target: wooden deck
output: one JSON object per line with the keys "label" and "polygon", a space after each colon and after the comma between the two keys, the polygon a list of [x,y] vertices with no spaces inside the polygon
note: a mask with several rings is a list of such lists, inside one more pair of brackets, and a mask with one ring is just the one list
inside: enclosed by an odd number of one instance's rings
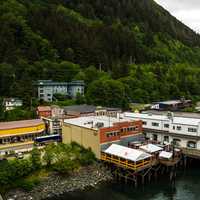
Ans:
{"label": "wooden deck", "polygon": [[175,158],[171,160],[169,160],[159,159],[159,162],[164,165],[169,167],[170,166],[175,166],[177,163],[178,165],[178,163],[181,159],[182,158],[178,157],[176,158]]}
{"label": "wooden deck", "polygon": [[143,160],[139,162],[135,163],[131,161],[119,158],[120,157],[113,156],[105,153],[101,153],[101,160],[104,161],[115,164],[116,165],[125,169],[127,169],[132,170],[136,172],[137,170],[137,172],[153,166],[157,164],[158,163],[154,160],[148,159],[150,160]]}
{"label": "wooden deck", "polygon": [[183,154],[189,157],[200,159],[200,150],[194,149],[185,148],[181,148]]}

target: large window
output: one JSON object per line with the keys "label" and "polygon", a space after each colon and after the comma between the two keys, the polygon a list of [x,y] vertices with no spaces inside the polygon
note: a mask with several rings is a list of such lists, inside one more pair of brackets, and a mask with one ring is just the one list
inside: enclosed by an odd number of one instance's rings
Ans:
{"label": "large window", "polygon": [[197,132],[197,129],[195,128],[188,128],[188,132]]}
{"label": "large window", "polygon": [[143,125],[147,125],[147,122],[145,121],[142,122]]}
{"label": "large window", "polygon": [[153,134],[153,140],[156,141],[157,141],[158,137],[157,134]]}
{"label": "large window", "polygon": [[177,126],[176,129],[180,131],[182,128],[181,126]]}
{"label": "large window", "polygon": [[164,124],[164,128],[169,128],[169,124]]}
{"label": "large window", "polygon": [[160,124],[156,122],[152,122],[152,126],[158,127],[159,125]]}
{"label": "large window", "polygon": [[187,146],[189,148],[196,148],[196,142],[192,141],[188,141]]}
{"label": "large window", "polygon": [[179,139],[173,139],[173,145],[178,146],[180,146],[181,142],[181,140]]}
{"label": "large window", "polygon": [[169,136],[164,136],[164,140],[165,142],[169,142]]}

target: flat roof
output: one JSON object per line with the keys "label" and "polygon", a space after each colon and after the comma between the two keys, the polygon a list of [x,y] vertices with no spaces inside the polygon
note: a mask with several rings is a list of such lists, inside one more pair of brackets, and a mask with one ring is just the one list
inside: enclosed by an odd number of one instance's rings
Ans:
{"label": "flat roof", "polygon": [[170,100],[166,101],[156,102],[156,104],[164,104],[169,105],[182,103],[186,103],[192,101],[190,100],[183,100],[185,101],[177,100]]}
{"label": "flat roof", "polygon": [[19,128],[23,128],[36,126],[41,124],[45,124],[44,123],[42,119],[35,119],[31,120],[22,120],[18,121],[4,122],[0,122],[0,130],[12,129]]}
{"label": "flat roof", "polygon": [[64,124],[65,123],[81,127],[97,130],[99,129],[98,126],[99,125],[101,124],[101,126],[100,128],[106,127],[110,127],[113,126],[113,123],[121,122],[132,121],[134,121],[133,120],[125,118],[124,119],[105,116],[88,116],[86,117],[82,117],[67,119],[64,120]]}
{"label": "flat roof", "polygon": [[[132,119],[131,118],[140,120],[145,119],[162,121],[166,121],[170,122],[170,119],[165,115],[161,115],[145,113],[136,113],[127,112],[123,113],[123,115],[124,118],[128,118]],[[200,118],[183,117],[174,116],[173,119],[172,124],[180,124],[185,125],[198,126],[200,123]]]}
{"label": "flat roof", "polygon": [[109,148],[105,150],[105,154],[106,153],[120,157],[135,162],[146,159],[151,157],[151,155],[143,151],[138,150],[134,149],[119,145],[116,144],[112,144]]}
{"label": "flat roof", "polygon": [[164,149],[156,145],[152,144],[146,144],[148,145],[143,145],[139,147],[140,149],[145,150],[143,151],[150,153],[154,153],[162,150]]}

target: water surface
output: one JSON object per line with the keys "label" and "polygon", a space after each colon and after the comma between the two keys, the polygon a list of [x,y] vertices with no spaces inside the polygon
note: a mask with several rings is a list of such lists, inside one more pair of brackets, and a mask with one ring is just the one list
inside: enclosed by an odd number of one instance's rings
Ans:
{"label": "water surface", "polygon": [[169,183],[169,179],[166,175],[158,180],[157,182],[153,181],[149,184],[147,184],[143,187],[139,185],[136,190],[132,184],[127,185],[116,183],[103,185],[98,187],[98,188],[83,192],[76,192],[64,195],[58,198],[54,198],[50,200],[200,200],[200,167],[199,165],[194,168],[190,169],[186,171],[178,171],[178,177],[174,186]]}

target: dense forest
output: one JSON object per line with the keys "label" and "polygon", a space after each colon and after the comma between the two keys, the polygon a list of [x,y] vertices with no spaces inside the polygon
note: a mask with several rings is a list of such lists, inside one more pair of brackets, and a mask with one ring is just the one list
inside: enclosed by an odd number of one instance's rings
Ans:
{"label": "dense forest", "polygon": [[200,36],[180,22],[152,0],[53,0],[1,0],[0,9],[0,96],[21,97],[28,106],[31,98],[34,94],[33,81],[40,79],[50,79],[58,81],[69,81],[79,79],[86,81],[86,93],[84,101],[92,104],[110,106],[120,106],[126,108],[129,102],[147,102],[183,97],[195,99],[200,99]]}

